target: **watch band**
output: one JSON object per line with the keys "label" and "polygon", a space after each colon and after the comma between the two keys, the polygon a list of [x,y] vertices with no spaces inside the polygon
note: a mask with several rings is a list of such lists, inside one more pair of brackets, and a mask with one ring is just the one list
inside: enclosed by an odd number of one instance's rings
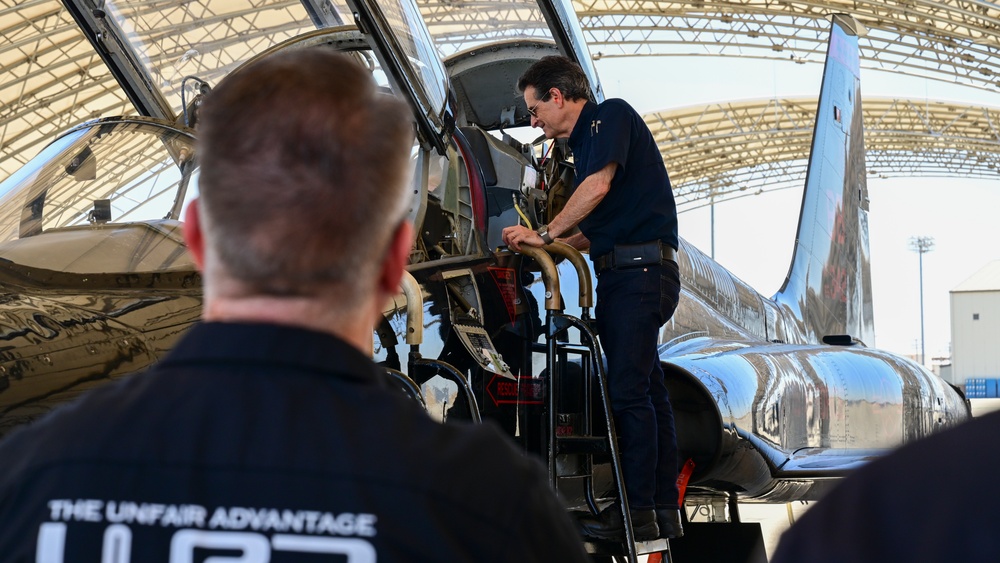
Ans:
{"label": "watch band", "polygon": [[554,239],[550,235],[548,231],[548,226],[543,224],[536,232],[542,239],[545,244],[551,244]]}

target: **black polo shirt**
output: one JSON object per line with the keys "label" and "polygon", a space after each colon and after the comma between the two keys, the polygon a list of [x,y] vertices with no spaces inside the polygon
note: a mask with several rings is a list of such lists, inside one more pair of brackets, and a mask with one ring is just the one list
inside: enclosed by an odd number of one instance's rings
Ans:
{"label": "black polo shirt", "polygon": [[210,555],[258,561],[380,561],[587,561],[577,533],[549,487],[540,464],[521,455],[493,425],[438,424],[410,400],[387,386],[376,364],[352,347],[328,334],[271,325],[205,323],[194,327],[164,360],[148,372],[105,386],[9,437],[0,446],[0,557],[5,561],[95,561],[113,551],[118,562],[202,561]]}
{"label": "black polo shirt", "polygon": [[588,176],[602,169],[612,161],[618,165],[608,193],[598,205],[578,226],[591,243],[590,254],[594,257],[610,252],[615,244],[627,244],[661,240],[676,249],[678,245],[676,208],[669,179],[661,155],[649,129],[638,113],[625,100],[609,99],[599,105],[587,101],[569,138],[569,144],[574,156],[577,186]]}

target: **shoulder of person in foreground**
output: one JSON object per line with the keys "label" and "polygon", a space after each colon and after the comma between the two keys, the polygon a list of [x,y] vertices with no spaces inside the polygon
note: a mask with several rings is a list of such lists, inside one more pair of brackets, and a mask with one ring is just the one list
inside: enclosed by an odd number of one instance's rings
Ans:
{"label": "shoulder of person in foreground", "polygon": [[[980,488],[974,494],[975,500],[957,490],[954,485],[977,480],[976,474],[986,479],[1000,471],[1000,451],[991,445],[1000,431],[1000,413],[992,413],[907,445],[855,471],[806,512],[781,538],[771,563],[816,562],[878,562],[894,560],[963,560],[974,560],[978,555],[1000,549],[1000,539],[994,531],[1000,517],[976,507],[1000,503],[1000,492],[992,492],[996,487]],[[984,543],[982,538],[996,538]]]}
{"label": "shoulder of person in foreground", "polygon": [[546,472],[539,461],[520,452],[494,423],[486,422],[480,425],[447,423],[441,426],[442,432],[434,455],[440,466],[449,467],[447,473],[453,480],[445,486],[451,489],[448,496],[460,499],[464,508],[496,524],[497,529],[484,531],[484,535],[502,538],[504,543],[491,547],[498,554],[506,554],[497,561],[539,562],[562,561],[588,561],[581,539],[565,508],[549,485]]}
{"label": "shoulder of person in foreground", "polygon": [[0,477],[0,487],[32,470],[33,466],[48,464],[53,460],[76,456],[92,449],[93,444],[102,442],[104,430],[123,410],[133,407],[132,402],[147,381],[140,377],[126,377],[95,389],[91,389],[70,402],[59,405],[51,411],[29,423],[14,430],[0,441],[0,459],[4,460],[5,470]]}
{"label": "shoulder of person in foreground", "polygon": [[109,424],[114,424],[120,409],[130,401],[131,396],[143,381],[126,378],[89,391],[72,402],[61,405],[28,425],[20,427],[0,441],[0,460],[3,460],[4,470],[0,475],[0,554],[0,560],[6,561],[34,559],[35,540],[39,523],[48,520],[51,487],[61,485],[75,487],[83,484],[65,483],[59,475],[60,468],[67,463],[95,461],[97,457],[94,453],[104,448],[122,447],[114,444],[107,431]]}

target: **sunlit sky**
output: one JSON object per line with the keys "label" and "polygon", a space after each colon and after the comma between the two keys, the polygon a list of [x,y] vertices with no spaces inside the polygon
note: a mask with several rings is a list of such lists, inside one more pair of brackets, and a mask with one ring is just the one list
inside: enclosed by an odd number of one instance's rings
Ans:
{"label": "sunlit sky", "polygon": [[[934,249],[923,257],[925,347],[928,366],[932,357],[950,355],[950,291],[994,259],[1000,259],[1000,219],[1000,180],[935,178],[869,179],[870,234],[876,340],[874,346],[905,355],[920,354],[919,255],[910,249],[910,237],[927,235],[936,239]],[[713,57],[661,57],[634,59],[602,59],[596,63],[607,96],[627,99],[640,113],[724,101],[780,97],[818,96],[823,65]],[[715,205],[715,259],[766,296],[772,296],[782,284],[789,267],[801,201],[801,187],[725,202]],[[958,101],[981,106],[1000,106],[1000,95],[938,81],[862,69],[861,82],[862,96]],[[711,246],[710,214],[708,207],[680,214],[680,235],[707,253]]]}

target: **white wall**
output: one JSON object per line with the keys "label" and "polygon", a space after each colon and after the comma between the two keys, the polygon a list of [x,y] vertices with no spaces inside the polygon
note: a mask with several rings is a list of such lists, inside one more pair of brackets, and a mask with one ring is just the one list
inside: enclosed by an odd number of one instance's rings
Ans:
{"label": "white wall", "polygon": [[[951,303],[952,358],[952,383],[963,385],[966,379],[973,377],[1000,378],[1000,291],[982,291],[978,292],[954,292],[950,293]],[[978,320],[973,319],[978,313]]]}

